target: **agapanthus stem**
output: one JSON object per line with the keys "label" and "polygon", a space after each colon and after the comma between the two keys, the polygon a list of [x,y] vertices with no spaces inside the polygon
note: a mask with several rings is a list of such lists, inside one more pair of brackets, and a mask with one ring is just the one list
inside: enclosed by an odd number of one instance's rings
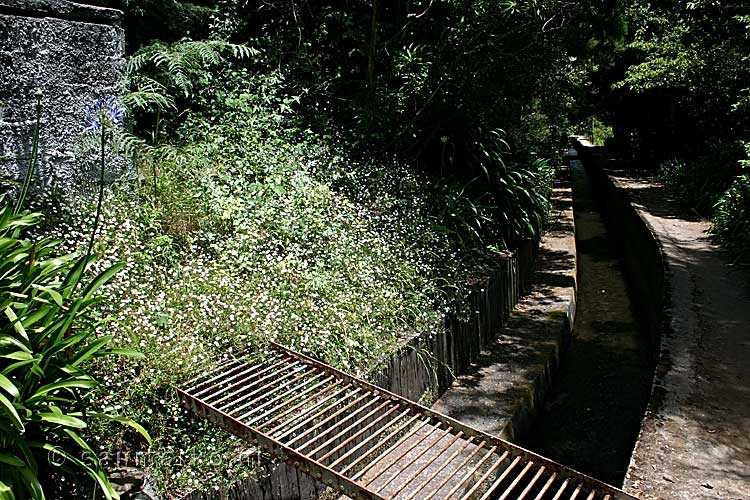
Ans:
{"label": "agapanthus stem", "polygon": [[14,207],[14,214],[19,213],[22,207],[29,190],[33,178],[37,163],[38,157],[38,151],[40,127],[41,104],[42,94],[41,88],[36,93],[35,122],[33,138],[31,161],[26,173],[22,187]]}
{"label": "agapanthus stem", "polygon": [[106,130],[104,126],[101,131],[101,157],[99,181],[99,190],[96,210],[95,217],[90,240],[86,256],[86,260],[92,253],[93,247],[95,240],[95,238],[99,224],[103,200],[104,182],[105,160]]}

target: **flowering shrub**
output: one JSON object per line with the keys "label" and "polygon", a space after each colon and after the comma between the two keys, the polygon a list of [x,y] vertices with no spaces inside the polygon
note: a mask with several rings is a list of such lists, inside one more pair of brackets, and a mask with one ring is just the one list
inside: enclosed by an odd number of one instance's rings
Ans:
{"label": "flowering shrub", "polygon": [[[296,125],[290,108],[298,98],[285,94],[280,76],[231,70],[222,75],[222,86],[198,79],[189,86],[194,107],[165,119],[152,144],[138,155],[139,185],[137,196],[112,190],[101,205],[100,233],[93,247],[102,267],[121,260],[125,266],[104,288],[98,314],[115,319],[106,330],[118,347],[136,349],[145,354],[141,360],[96,361],[94,369],[104,384],[91,404],[126,412],[152,432],[153,444],[148,450],[131,433],[105,423],[88,431],[106,465],[111,465],[118,450],[137,457],[163,491],[172,496],[194,487],[220,487],[253,468],[241,441],[187,414],[179,405],[173,388],[237,353],[274,340],[362,376],[407,336],[433,326],[441,313],[459,304],[468,278],[493,264],[489,244],[494,242],[490,214],[456,183],[422,177],[393,159],[355,160],[336,136],[322,137]],[[86,232],[86,218],[95,208],[73,202],[54,207],[57,221],[46,232],[74,249]],[[105,102],[99,110],[106,114],[110,108]],[[161,90],[172,84],[164,77]]]}

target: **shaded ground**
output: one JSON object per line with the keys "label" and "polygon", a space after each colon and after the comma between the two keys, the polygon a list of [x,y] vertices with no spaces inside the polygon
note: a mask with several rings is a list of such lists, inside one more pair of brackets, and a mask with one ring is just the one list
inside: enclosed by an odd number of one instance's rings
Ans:
{"label": "shaded ground", "polygon": [[576,239],[578,259],[578,310],[571,344],[564,356],[559,376],[545,403],[542,413],[522,445],[554,460],[616,486],[622,485],[649,395],[653,370],[647,341],[642,334],[634,317],[617,251],[593,199],[590,185],[580,162],[574,161],[572,165]]}
{"label": "shaded ground", "polygon": [[627,192],[637,210],[660,242],[668,269],[669,300],[667,314],[669,324],[662,335],[660,364],[657,370],[650,407],[644,422],[625,485],[626,489],[649,499],[750,499],[750,271],[733,265],[728,255],[710,241],[707,235],[708,222],[680,216],[679,206],[657,182],[632,174],[610,171],[610,177]]}

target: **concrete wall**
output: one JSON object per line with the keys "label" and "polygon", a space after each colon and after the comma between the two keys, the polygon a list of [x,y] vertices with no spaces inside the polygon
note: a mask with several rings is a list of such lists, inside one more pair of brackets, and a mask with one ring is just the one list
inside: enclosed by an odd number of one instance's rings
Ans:
{"label": "concrete wall", "polygon": [[664,307],[666,303],[668,291],[665,285],[665,274],[666,270],[662,251],[651,229],[634,208],[625,190],[618,187],[615,181],[608,176],[602,168],[599,156],[602,152],[601,148],[592,147],[578,141],[575,146],[594,186],[595,194],[600,203],[603,214],[613,229],[612,234],[621,249],[625,268],[625,276],[632,291],[631,295],[639,321],[651,340],[651,349],[655,363],[660,353],[660,335],[664,319]]}
{"label": "concrete wall", "polygon": [[[30,161],[34,123],[35,93],[38,88],[43,91],[39,157],[36,179],[38,185],[62,187],[67,190],[84,185],[96,178],[95,155],[81,153],[79,144],[84,128],[83,106],[98,98],[111,95],[120,96],[124,90],[124,36],[121,11],[82,5],[62,0],[0,0],[0,178],[18,179],[24,176]],[[123,173],[125,162],[121,159],[108,158],[108,176],[113,178]]]}

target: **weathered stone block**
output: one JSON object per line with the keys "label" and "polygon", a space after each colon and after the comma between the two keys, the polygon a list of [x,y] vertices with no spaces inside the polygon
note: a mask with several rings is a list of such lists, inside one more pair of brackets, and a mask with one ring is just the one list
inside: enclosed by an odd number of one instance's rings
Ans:
{"label": "weathered stone block", "polygon": [[[78,190],[92,181],[92,172],[96,172],[96,155],[81,148],[81,138],[84,131],[84,105],[104,96],[121,96],[124,91],[125,62],[124,57],[124,33],[122,27],[122,13],[116,10],[89,6],[63,0],[0,0],[0,177],[7,180],[23,178],[30,164],[34,123],[36,89],[43,91],[38,169],[35,184],[62,188],[67,191]],[[127,163],[124,159],[111,155],[107,160],[107,178],[112,179],[128,172]]]}

